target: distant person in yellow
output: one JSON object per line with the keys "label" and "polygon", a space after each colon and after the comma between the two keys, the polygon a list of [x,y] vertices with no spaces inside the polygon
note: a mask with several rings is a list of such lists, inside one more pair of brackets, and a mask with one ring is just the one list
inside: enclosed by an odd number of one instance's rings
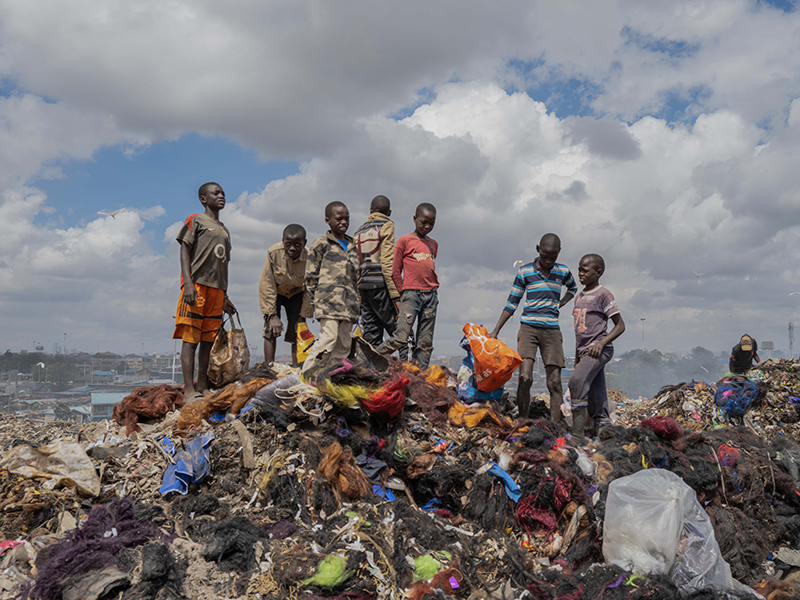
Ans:
{"label": "distant person in yellow", "polygon": [[747,334],[744,334],[741,338],[739,343],[733,347],[729,361],[729,372],[736,374],[744,374],[760,361],[760,359],[757,353],[758,348],[756,340]]}
{"label": "distant person in yellow", "polygon": [[[225,194],[220,185],[213,182],[202,184],[198,191],[199,200],[205,208],[205,212],[188,216],[176,238],[180,246],[181,284],[181,296],[178,303],[173,339],[182,339],[181,366],[185,389],[185,397],[189,401],[198,393],[203,394],[208,388],[208,368],[211,349],[222,323],[223,312],[233,313],[237,310],[227,296],[228,272],[231,250],[230,233],[219,219],[219,212],[225,205]],[[198,346],[198,380],[194,383],[195,352]]]}
{"label": "distant person in yellow", "polygon": [[260,306],[264,321],[263,335],[265,364],[273,363],[275,357],[277,337],[283,332],[283,326],[280,316],[281,306],[285,312],[287,323],[284,341],[291,344],[292,366],[297,366],[297,324],[313,316],[311,303],[304,284],[307,257],[306,240],[306,230],[299,224],[290,224],[284,229],[281,243],[277,243],[269,249],[259,283],[259,294]]}

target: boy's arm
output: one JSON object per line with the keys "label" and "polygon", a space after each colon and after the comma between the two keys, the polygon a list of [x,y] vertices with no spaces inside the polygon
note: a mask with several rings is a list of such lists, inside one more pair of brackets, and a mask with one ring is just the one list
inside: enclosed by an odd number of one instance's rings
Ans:
{"label": "boy's arm", "polygon": [[520,271],[518,271],[513,284],[506,305],[503,309],[495,327],[489,335],[491,338],[497,338],[501,329],[513,314],[514,314],[525,291],[525,283]]}
{"label": "boy's arm", "polygon": [[571,272],[572,271],[568,271],[564,284],[567,288],[567,292],[561,300],[559,304],[559,308],[561,308],[574,298],[577,292],[577,285]]}
{"label": "boy's arm", "polygon": [[185,241],[180,243],[180,258],[181,272],[183,280],[183,299],[186,304],[194,305],[197,293],[191,277],[191,246]]}
{"label": "boy's arm", "polygon": [[734,371],[734,352],[735,348],[733,349],[729,361],[729,372],[733,373]]}
{"label": "boy's arm", "polygon": [[381,237],[381,268],[384,280],[390,297],[393,302],[397,302],[400,296],[398,289],[393,279],[393,267],[395,251],[395,238],[394,225],[390,220],[382,228],[380,233]]}
{"label": "boy's arm", "polygon": [[277,338],[282,332],[283,326],[278,315],[277,306],[277,287],[274,278],[271,256],[268,252],[259,282],[259,297],[261,313],[269,318],[268,324],[271,335]]}
{"label": "boy's arm", "polygon": [[403,288],[403,256],[405,248],[405,243],[402,239],[398,242],[395,247],[393,262],[391,279],[398,294],[402,294]]}
{"label": "boy's arm", "polygon": [[313,317],[313,306],[308,291],[304,289],[302,301],[299,318],[300,322],[304,322],[305,320]]}
{"label": "boy's arm", "polygon": [[616,313],[610,317],[615,326],[612,329],[604,338],[588,347],[587,351],[589,355],[594,358],[599,358],[604,347],[612,342],[620,336],[625,331],[626,327],[620,313]]}
{"label": "boy's arm", "polygon": [[308,256],[306,264],[305,279],[305,285],[312,311],[313,311],[314,299],[317,287],[324,249],[322,245],[314,242],[308,252]]}
{"label": "boy's arm", "polygon": [[259,298],[261,313],[264,315],[271,316],[277,314],[277,288],[274,277],[271,258],[268,254],[263,267],[259,283]]}

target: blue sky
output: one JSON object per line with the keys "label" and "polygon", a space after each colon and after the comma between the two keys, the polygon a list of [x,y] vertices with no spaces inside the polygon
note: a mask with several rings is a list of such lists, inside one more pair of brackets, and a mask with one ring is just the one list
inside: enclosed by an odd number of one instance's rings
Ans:
{"label": "blue sky", "polygon": [[[113,211],[123,207],[147,207],[160,204],[167,212],[153,225],[166,225],[202,208],[197,199],[198,182],[213,180],[222,184],[230,201],[244,192],[260,192],[268,182],[298,173],[298,163],[278,160],[262,161],[255,152],[243,149],[240,145],[217,136],[207,137],[193,133],[181,136],[179,140],[156,143],[135,149],[117,147],[101,148],[90,161],[70,161],[65,164],[54,163],[46,166],[60,166],[63,176],[57,179],[34,179],[31,183],[48,195],[48,203],[58,209],[58,223],[64,227],[73,227],[96,217],[96,211]],[[41,214],[38,221],[54,221],[53,215]],[[162,246],[162,239],[153,239],[154,244]]]}
{"label": "blue sky", "polygon": [[[409,230],[415,203],[432,200],[441,212],[434,235],[440,244],[441,307],[437,326],[436,353],[457,354],[461,328],[466,320],[493,325],[507,295],[515,259],[531,259],[538,235],[555,230],[565,243],[561,259],[574,269],[583,252],[602,252],[610,266],[605,278],[633,323],[646,317],[648,345],[681,352],[698,345],[725,351],[745,330],[780,347],[789,320],[800,320],[796,299],[800,234],[791,215],[800,202],[795,164],[800,156],[800,20],[794,1],[712,0],[638,4],[604,0],[577,12],[565,3],[411,3],[365,6],[346,0],[333,7],[300,0],[265,4],[246,0],[234,12],[209,1],[164,3],[142,0],[134,16],[124,2],[42,0],[41,4],[0,3],[0,214],[9,232],[0,242],[0,311],[15,318],[4,328],[4,346],[17,349],[39,338],[48,348],[68,330],[76,348],[139,351],[170,351],[178,265],[174,226],[197,208],[196,187],[210,178],[223,184],[230,202],[222,215],[234,239],[230,292],[239,306],[252,345],[260,346],[260,318],[255,290],[265,253],[288,221],[305,223],[311,236],[322,234],[321,208],[332,199],[347,202],[356,228],[372,196],[382,192],[392,198],[398,232]],[[639,335],[624,336],[617,345],[621,352],[642,345]],[[115,221],[98,216],[98,210],[128,209]],[[513,344],[516,325],[509,324],[502,334]],[[560,322],[569,339],[569,311]],[[313,27],[314,36],[296,35]]]}

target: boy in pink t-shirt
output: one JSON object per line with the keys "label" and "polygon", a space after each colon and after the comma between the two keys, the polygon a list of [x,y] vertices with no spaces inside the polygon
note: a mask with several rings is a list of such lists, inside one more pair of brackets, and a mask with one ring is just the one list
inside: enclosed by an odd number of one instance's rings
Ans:
{"label": "boy in pink t-shirt", "polygon": [[416,343],[413,353],[413,359],[422,368],[428,367],[433,349],[433,338],[438,302],[438,291],[439,284],[435,269],[435,261],[438,251],[438,242],[427,236],[434,227],[436,218],[436,209],[432,204],[422,203],[417,208],[414,215],[415,231],[400,237],[396,244],[393,264],[392,279],[401,297],[398,312],[398,322],[392,338],[380,345],[377,351],[383,354],[390,354],[407,344],[415,319],[417,320]]}
{"label": "boy in pink t-shirt", "polygon": [[[626,330],[613,294],[598,282],[605,269],[604,259],[596,254],[587,254],[580,260],[578,273],[580,282],[585,286],[575,298],[573,313],[576,339],[576,364],[569,380],[573,422],[572,435],[575,442],[582,445],[585,441],[584,432],[587,413],[599,425],[610,420],[604,368],[613,356],[612,342]],[[607,334],[607,323],[610,318],[615,325]]]}

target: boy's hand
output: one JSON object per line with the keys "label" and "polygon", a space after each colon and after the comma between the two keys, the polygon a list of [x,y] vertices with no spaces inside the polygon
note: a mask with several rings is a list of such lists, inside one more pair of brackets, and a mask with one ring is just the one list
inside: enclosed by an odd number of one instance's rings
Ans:
{"label": "boy's hand", "polygon": [[603,347],[600,343],[594,343],[588,347],[587,352],[588,355],[593,358],[598,358],[602,355]]}
{"label": "boy's hand", "polygon": [[283,330],[283,325],[280,319],[277,315],[272,315],[270,318],[268,323],[270,334],[274,339],[280,336]]}
{"label": "boy's hand", "polygon": [[231,315],[237,312],[236,308],[235,307],[228,297],[225,297],[224,303],[223,306],[223,311],[229,313],[227,314]]}
{"label": "boy's hand", "polygon": [[189,282],[188,284],[184,285],[183,300],[186,304],[190,305],[194,305],[197,297],[197,292],[193,282]]}

